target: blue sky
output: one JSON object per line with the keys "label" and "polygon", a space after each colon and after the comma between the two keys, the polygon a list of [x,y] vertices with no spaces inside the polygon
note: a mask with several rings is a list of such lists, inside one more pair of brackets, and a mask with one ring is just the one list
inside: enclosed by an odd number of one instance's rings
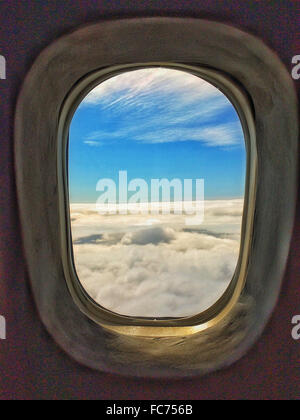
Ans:
{"label": "blue sky", "polygon": [[218,89],[201,79],[183,71],[160,68],[149,68],[127,72],[103,82],[87,96],[76,111],[70,127],[69,154],[69,178],[71,202],[88,202],[95,203],[100,194],[96,190],[97,181],[102,178],[114,179],[117,185],[119,171],[128,171],[128,181],[134,178],[143,178],[150,184],[152,178],[205,179],[205,199],[243,197],[246,162],[246,156],[243,133],[238,115],[230,102]]}

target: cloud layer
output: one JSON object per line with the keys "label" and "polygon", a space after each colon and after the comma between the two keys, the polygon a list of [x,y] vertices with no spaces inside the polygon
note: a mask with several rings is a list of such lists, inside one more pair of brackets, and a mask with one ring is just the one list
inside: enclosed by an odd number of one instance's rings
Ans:
{"label": "cloud layer", "polygon": [[234,273],[238,258],[243,200],[215,200],[206,202],[204,225],[191,227],[184,224],[184,216],[176,215],[157,215],[154,219],[147,215],[111,215],[101,216],[96,213],[95,206],[86,204],[71,204],[71,212],[75,264],[79,279],[92,298],[101,305],[113,311],[124,315],[156,317],[176,317],[194,315],[208,308],[223,294],[230,282]]}

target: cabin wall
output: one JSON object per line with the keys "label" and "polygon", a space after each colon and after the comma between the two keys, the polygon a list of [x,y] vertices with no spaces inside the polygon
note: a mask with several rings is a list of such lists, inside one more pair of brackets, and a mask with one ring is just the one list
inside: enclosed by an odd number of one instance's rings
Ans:
{"label": "cabin wall", "polygon": [[[186,16],[204,18],[228,23],[256,35],[277,52],[289,71],[292,72],[292,57],[300,54],[300,36],[299,31],[300,1],[255,2],[251,0],[199,1],[182,2],[173,0],[155,1],[94,0],[78,1],[11,1],[0,4],[0,54],[6,58],[7,66],[6,80],[0,80],[0,313],[7,321],[7,340],[0,340],[0,399],[234,399],[258,399],[299,398],[300,392],[299,362],[300,356],[300,341],[292,340],[292,317],[300,314],[300,224],[299,199],[290,254],[280,298],[274,313],[262,337],[244,358],[229,368],[205,377],[185,380],[153,380],[128,378],[96,372],[79,365],[60,350],[41,323],[32,298],[22,247],[14,175],[13,142],[13,123],[16,100],[24,78],[38,54],[58,37],[84,24],[98,21],[102,19],[137,16]],[[294,80],[299,97],[300,92],[300,80]]]}

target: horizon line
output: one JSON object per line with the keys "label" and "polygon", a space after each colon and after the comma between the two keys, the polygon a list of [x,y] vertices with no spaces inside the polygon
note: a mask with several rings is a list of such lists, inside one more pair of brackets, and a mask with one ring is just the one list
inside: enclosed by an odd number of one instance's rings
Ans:
{"label": "horizon line", "polygon": [[[136,204],[150,204],[171,203],[182,203],[184,202],[189,203],[193,203],[197,202],[202,201],[202,200],[179,200],[173,201],[175,200],[172,200],[168,201],[157,201],[159,202],[146,201],[134,203],[125,202],[107,203],[101,203],[103,204],[107,204],[122,205],[127,204],[131,205]],[[213,198],[205,199],[203,200],[204,202],[209,201],[219,201],[238,200],[243,200],[246,198],[244,197],[230,197],[222,198],[224,197],[220,198]],[[93,204],[97,205],[97,201],[75,201],[69,200],[70,205],[71,204]]]}

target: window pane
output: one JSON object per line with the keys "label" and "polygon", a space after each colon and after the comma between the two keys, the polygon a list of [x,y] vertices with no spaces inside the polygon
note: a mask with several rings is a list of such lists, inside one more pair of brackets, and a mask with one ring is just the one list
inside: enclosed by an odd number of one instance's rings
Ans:
{"label": "window pane", "polygon": [[180,317],[194,315],[206,310],[222,296],[233,277],[239,256],[246,169],[246,153],[243,132],[239,118],[232,104],[220,90],[195,75],[179,70],[155,67],[125,72],[100,83],[80,104],[71,122],[69,140],[69,191],[74,260],[78,278],[92,299],[107,309],[123,315],[146,317]]}

